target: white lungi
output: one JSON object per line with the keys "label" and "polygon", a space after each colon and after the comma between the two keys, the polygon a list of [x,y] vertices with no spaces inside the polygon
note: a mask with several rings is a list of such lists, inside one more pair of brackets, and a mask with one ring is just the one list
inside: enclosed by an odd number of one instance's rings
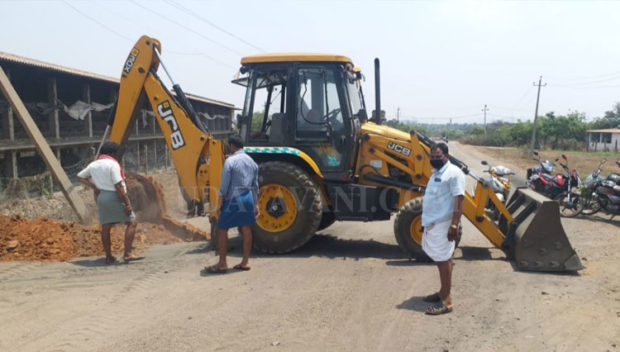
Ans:
{"label": "white lungi", "polygon": [[422,248],[424,251],[433,261],[438,262],[450,260],[455,250],[455,241],[449,241],[447,235],[449,229],[451,224],[451,219],[446,220],[424,228],[424,231],[422,239]]}

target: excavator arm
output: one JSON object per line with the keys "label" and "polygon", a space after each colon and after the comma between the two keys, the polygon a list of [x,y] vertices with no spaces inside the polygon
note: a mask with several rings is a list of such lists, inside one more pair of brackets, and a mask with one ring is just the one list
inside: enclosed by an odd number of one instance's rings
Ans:
{"label": "excavator arm", "polygon": [[[159,55],[162,46],[158,40],[143,35],[134,46],[125,62],[122,73],[115,113],[110,123],[111,127],[109,140],[123,146],[131,133],[137,116],[143,106],[144,98],[148,100],[162,133],[175,165],[180,185],[188,201],[203,204],[205,197],[205,190],[208,189],[209,204],[216,204],[221,172],[224,160],[223,145],[210,134],[202,124],[179,86],[174,84],[175,96],[167,89],[156,73],[161,63]],[[211,218],[215,216],[215,209],[210,209]]]}

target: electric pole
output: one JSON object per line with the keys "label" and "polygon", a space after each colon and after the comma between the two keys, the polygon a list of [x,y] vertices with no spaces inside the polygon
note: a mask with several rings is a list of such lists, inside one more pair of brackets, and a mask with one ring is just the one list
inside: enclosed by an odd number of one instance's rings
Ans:
{"label": "electric pole", "polygon": [[484,114],[484,133],[486,139],[487,130],[486,125],[486,114],[489,109],[488,109],[486,104],[485,104],[483,109],[482,110]]}
{"label": "electric pole", "polygon": [[535,112],[532,135],[530,149],[530,155],[532,155],[535,147],[536,141],[537,121],[539,102],[541,86],[543,87],[547,85],[545,82],[545,85],[541,84],[542,78],[540,75],[538,84],[535,83],[537,82],[533,82],[533,85],[538,87],[537,97],[535,111]]}
{"label": "electric pole", "polygon": [[399,121],[400,111],[400,107],[397,107],[397,114],[396,116],[397,120],[397,124]]}

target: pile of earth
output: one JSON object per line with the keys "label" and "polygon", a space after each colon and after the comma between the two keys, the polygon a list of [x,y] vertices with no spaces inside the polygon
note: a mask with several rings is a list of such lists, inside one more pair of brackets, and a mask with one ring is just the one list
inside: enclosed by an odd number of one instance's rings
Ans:
{"label": "pile of earth", "polygon": [[[8,216],[0,214],[0,261],[64,261],[77,257],[104,255],[101,242],[99,225],[84,226],[74,222],[64,222],[44,217],[29,220],[17,215]],[[158,244],[168,244],[183,241],[162,225],[149,223],[138,223],[134,247],[139,253],[149,245]],[[122,254],[123,250],[124,232],[125,226],[118,225],[112,228],[112,250],[114,254]]]}

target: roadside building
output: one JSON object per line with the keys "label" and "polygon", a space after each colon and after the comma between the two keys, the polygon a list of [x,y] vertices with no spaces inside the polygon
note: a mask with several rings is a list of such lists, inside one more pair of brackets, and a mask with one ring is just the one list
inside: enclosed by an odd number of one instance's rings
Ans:
{"label": "roadside building", "polygon": [[611,151],[618,152],[620,145],[620,128],[612,128],[608,129],[587,130],[588,141],[587,146],[587,151]]}
{"label": "roadside building", "polygon": [[[113,111],[119,87],[119,79],[78,70],[6,53],[0,52],[0,66],[9,78],[13,86],[67,174],[71,177],[93,158],[106,129],[108,121]],[[0,190],[4,189],[11,180],[42,177],[47,179],[47,190],[54,188],[45,164],[37,152],[35,146],[5,97],[0,92]],[[136,119],[135,128],[126,145],[124,164],[129,171],[146,172],[153,169],[167,167],[172,165],[165,142],[150,106],[146,103]],[[213,135],[225,137],[232,132],[232,121],[235,105],[194,95],[186,94],[199,116]]]}

